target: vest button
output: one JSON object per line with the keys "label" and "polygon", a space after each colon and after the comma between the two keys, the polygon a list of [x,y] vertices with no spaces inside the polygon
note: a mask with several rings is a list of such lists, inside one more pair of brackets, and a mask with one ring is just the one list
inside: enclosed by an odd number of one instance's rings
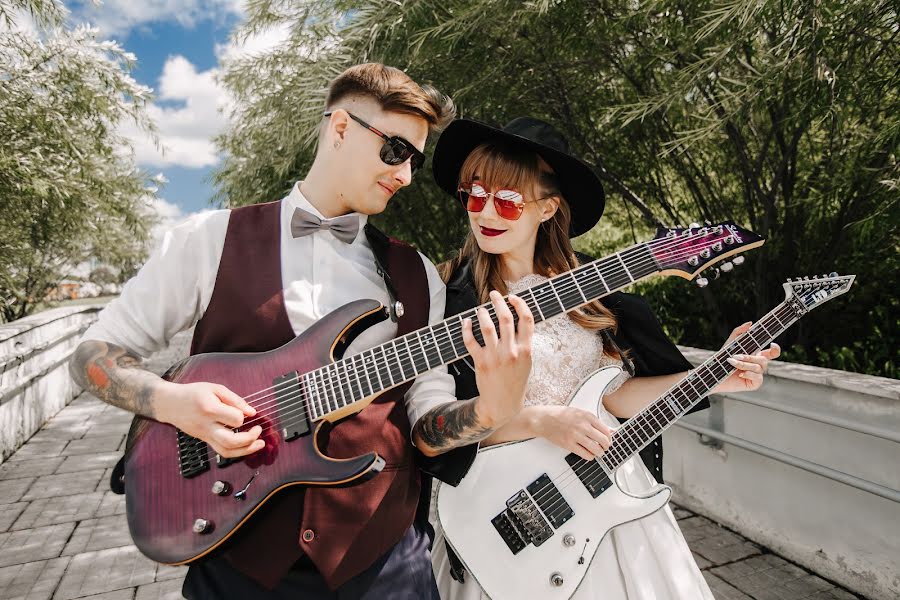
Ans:
{"label": "vest button", "polygon": [[303,531],[302,535],[302,539],[303,541],[308,543],[312,541],[313,540],[315,536],[315,532],[311,529],[307,529]]}

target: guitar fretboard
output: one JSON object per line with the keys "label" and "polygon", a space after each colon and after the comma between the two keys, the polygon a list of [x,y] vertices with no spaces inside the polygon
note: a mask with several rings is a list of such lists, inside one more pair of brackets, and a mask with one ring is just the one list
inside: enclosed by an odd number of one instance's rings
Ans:
{"label": "guitar fretboard", "polygon": [[[468,356],[462,337],[462,323],[467,317],[477,324],[476,307],[433,325],[420,329],[301,376],[305,393],[292,401],[306,405],[310,418],[314,421],[351,404],[412,380],[422,373]],[[661,270],[648,243],[641,243],[613,255],[587,263],[518,294],[528,304],[536,323],[568,312]],[[493,306],[489,303],[483,305],[496,327],[499,323]],[[472,331],[479,343],[484,343],[477,325]]]}
{"label": "guitar fretboard", "polygon": [[627,421],[613,433],[610,447],[599,459],[610,473],[653,441],[661,433],[686,413],[715,387],[736,370],[726,359],[736,354],[754,354],[767,345],[800,318],[804,311],[798,300],[792,298],[777,307],[754,324],[751,329],[735,339],[695,369],[691,373],[654,402]]}

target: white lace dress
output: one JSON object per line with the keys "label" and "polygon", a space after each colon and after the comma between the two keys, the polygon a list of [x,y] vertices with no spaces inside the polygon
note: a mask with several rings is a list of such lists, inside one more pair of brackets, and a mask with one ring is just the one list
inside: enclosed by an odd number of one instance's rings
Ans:
{"label": "white lace dress", "polygon": [[[621,525],[610,532],[600,545],[588,572],[573,598],[579,600],[713,600],[712,594],[696,564],[670,509],[665,508],[637,521]],[[586,330],[569,319],[558,317],[537,324],[533,340],[533,361],[526,394],[526,405],[566,404],[571,393],[586,376],[602,366],[621,363],[602,354],[602,338],[594,332]],[[443,533],[437,525],[432,561],[442,600],[480,600],[487,597],[470,575],[463,585],[451,578]],[[624,464],[617,474],[617,480],[628,492],[641,492],[655,485],[655,481],[637,455]],[[544,276],[531,275],[509,284],[510,292],[516,292],[547,280]],[[609,412],[601,411],[600,418],[607,426],[619,426],[617,421]],[[612,383],[612,392],[628,378],[626,372]],[[433,502],[431,514],[437,514]]]}

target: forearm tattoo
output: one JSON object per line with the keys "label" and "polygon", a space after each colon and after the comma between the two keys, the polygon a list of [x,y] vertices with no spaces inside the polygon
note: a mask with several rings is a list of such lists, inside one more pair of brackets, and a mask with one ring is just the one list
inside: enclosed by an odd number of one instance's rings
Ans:
{"label": "forearm tattoo", "polygon": [[494,432],[494,428],[484,426],[479,421],[476,410],[475,399],[470,400],[450,402],[434,408],[423,415],[417,422],[415,426],[415,431],[422,442],[435,451],[442,452],[458,447],[469,445],[480,441],[488,437]]}
{"label": "forearm tattoo", "polygon": [[130,353],[125,349],[114,344],[93,340],[88,340],[81,343],[76,349],[69,366],[71,376],[81,387],[108,403],[142,416],[156,418],[152,397],[160,378],[152,373],[142,368],[140,358]]}

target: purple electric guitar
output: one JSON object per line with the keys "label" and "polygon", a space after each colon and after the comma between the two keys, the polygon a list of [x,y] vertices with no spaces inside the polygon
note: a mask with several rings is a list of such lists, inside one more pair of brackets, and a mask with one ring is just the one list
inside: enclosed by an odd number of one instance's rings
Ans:
{"label": "purple electric guitar", "polygon": [[[174,366],[165,377],[178,384],[202,381],[220,383],[244,397],[258,412],[241,426],[242,431],[260,423],[267,448],[237,461],[218,457],[203,441],[190,437],[172,426],[136,416],[127,440],[124,477],[130,533],[139,549],[151,559],[168,564],[187,564],[219,547],[278,491],[289,486],[346,486],[363,482],[380,473],[385,461],[374,452],[348,459],[332,459],[319,452],[316,438],[324,422],[335,422],[359,412],[380,394],[427,371],[469,356],[462,339],[462,320],[475,315],[475,308],[344,359],[343,351],[362,330],[387,318],[386,308],[374,300],[358,300],[341,307],[280,348],[260,353],[215,353],[194,355]],[[611,256],[587,263],[520,293],[538,322],[565,313],[654,274],[675,275],[691,280],[709,265],[763,244],[762,238],[727,221],[720,225],[659,230],[652,241],[640,243]],[[721,266],[724,272],[743,262],[740,256]],[[492,319],[497,322],[492,306],[486,305]],[[480,329],[475,328],[475,337],[481,341]]]}

